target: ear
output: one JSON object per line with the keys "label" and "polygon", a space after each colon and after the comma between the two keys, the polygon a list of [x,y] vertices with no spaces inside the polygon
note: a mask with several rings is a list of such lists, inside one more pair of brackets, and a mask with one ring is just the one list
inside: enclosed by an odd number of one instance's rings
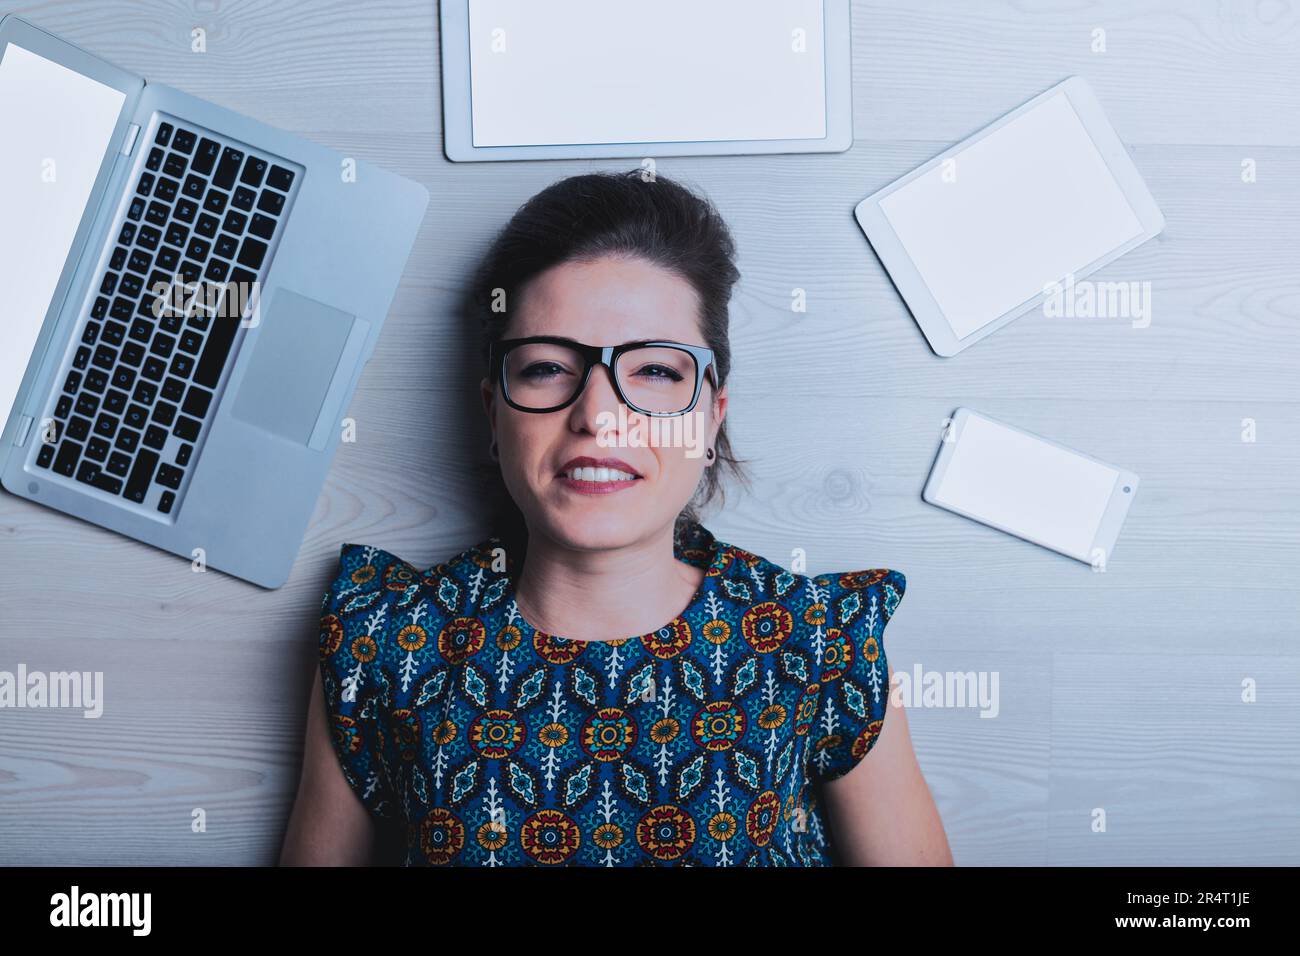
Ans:
{"label": "ear", "polygon": [[718,392],[712,404],[713,412],[713,419],[710,443],[716,440],[717,435],[726,416],[728,405],[728,385],[724,385]]}
{"label": "ear", "polygon": [[480,381],[481,398],[489,423],[491,430],[495,436],[495,413],[496,391],[492,384],[486,376]]}

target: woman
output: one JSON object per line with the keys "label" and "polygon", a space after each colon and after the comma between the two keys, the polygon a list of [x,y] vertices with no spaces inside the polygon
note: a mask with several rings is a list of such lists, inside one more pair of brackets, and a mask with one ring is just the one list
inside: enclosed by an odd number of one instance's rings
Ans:
{"label": "woman", "polygon": [[732,238],[713,205],[665,178],[646,182],[637,172],[572,176],[526,202],[496,239],[476,284],[488,362],[481,389],[507,504],[493,537],[424,572],[378,548],[347,544],[323,606],[319,672],[309,711],[302,784],[282,854],[284,863],[363,863],[370,857],[377,818],[404,824],[408,865],[732,865],[951,864],[944,830],[913,753],[903,709],[890,703],[882,631],[905,591],[903,574],[883,569],[804,577],[716,538],[698,522],[697,509],[720,491],[719,467],[740,473],[727,439],[728,303],[737,276]]}

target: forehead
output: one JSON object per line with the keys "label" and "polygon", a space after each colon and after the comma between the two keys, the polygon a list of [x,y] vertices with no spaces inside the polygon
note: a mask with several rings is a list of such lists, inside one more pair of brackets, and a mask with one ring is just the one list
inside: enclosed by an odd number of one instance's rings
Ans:
{"label": "forehead", "polygon": [[659,338],[705,345],[700,331],[698,294],[687,280],[668,270],[639,258],[603,257],[595,260],[563,263],[541,273],[525,286],[506,333],[510,337],[554,334],[597,345],[611,345],[633,340]]}

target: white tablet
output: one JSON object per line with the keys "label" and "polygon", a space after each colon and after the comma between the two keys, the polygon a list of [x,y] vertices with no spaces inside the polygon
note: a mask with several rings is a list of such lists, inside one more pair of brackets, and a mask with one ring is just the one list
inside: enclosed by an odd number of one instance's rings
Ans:
{"label": "white tablet", "polygon": [[444,151],[452,161],[843,151],[852,145],[850,25],[849,0],[657,0],[649,5],[617,0],[441,0]]}
{"label": "white tablet", "polygon": [[1137,475],[965,408],[958,408],[945,429],[938,456],[922,495],[925,501],[1104,570],[1139,484]]}
{"label": "white tablet", "polygon": [[1074,76],[1033,99],[987,127],[862,201],[855,210],[859,223],[936,354],[952,356],[1043,303],[1051,286],[1081,279],[1163,231],[1164,218],[1088,84]]}

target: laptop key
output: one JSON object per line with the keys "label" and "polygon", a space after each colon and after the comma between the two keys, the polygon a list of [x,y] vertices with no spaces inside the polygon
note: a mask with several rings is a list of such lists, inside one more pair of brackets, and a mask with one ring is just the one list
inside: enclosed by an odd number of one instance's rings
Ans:
{"label": "laptop key", "polygon": [[129,397],[124,393],[115,389],[109,389],[106,394],[104,399],[102,409],[115,415],[121,413],[125,407]]}
{"label": "laptop key", "polygon": [[[204,237],[210,239],[216,235],[219,225],[219,220],[206,213],[202,213],[199,217],[198,221],[195,226],[195,232]],[[202,258],[197,255],[196,258]]]}
{"label": "laptop key", "polygon": [[240,210],[246,211],[252,211],[256,198],[255,192],[245,187],[241,186],[237,187],[231,198],[231,205]]}
{"label": "laptop key", "polygon": [[241,246],[238,257],[238,262],[254,271],[260,269],[265,257],[268,247],[266,243],[251,237],[246,237]]}
{"label": "laptop key", "polygon": [[124,391],[129,391],[134,383],[135,374],[131,369],[121,366],[114,370],[111,382],[115,387]]}
{"label": "laptop key", "polygon": [[206,176],[210,175],[221,152],[220,144],[204,136],[200,141],[192,160],[192,166],[195,171]]}
{"label": "laptop key", "polygon": [[109,300],[104,297],[99,297],[92,308],[91,317],[96,320],[104,318],[107,313],[109,306]]}
{"label": "laptop key", "polygon": [[182,222],[188,223],[192,221],[197,213],[198,207],[197,203],[190,199],[180,199],[175,206],[175,217]]}
{"label": "laptop key", "polygon": [[119,477],[126,477],[129,471],[132,461],[130,457],[119,452],[113,452],[110,456],[108,463],[106,467],[107,471]]}
{"label": "laptop key", "polygon": [[204,209],[214,214],[219,215],[224,213],[228,199],[227,194],[214,189],[210,189],[207,194],[204,201]]}
{"label": "laptop key", "polygon": [[291,188],[294,177],[294,172],[278,165],[273,165],[267,179],[267,185],[286,193]]}
{"label": "laptop key", "polygon": [[152,415],[154,421],[158,422],[161,426],[168,427],[172,425],[177,410],[175,405],[165,401],[160,401],[155,406]]}
{"label": "laptop key", "polygon": [[127,249],[119,246],[115,248],[110,260],[109,269],[117,271],[121,271],[127,263],[128,258]]}
{"label": "laptop key", "polygon": [[196,200],[201,199],[206,189],[206,181],[197,175],[191,174],[185,179],[182,191],[185,196],[192,200]]}
{"label": "laptop key", "polygon": [[123,348],[120,355],[121,361],[134,369],[138,367],[145,356],[144,349],[138,342],[128,342]]}
{"label": "laptop key", "polygon": [[157,393],[157,386],[141,378],[137,383],[133,395],[133,400],[145,406],[152,405],[155,400]]}
{"label": "laptop key", "polygon": [[125,336],[127,328],[125,324],[114,321],[108,321],[104,325],[101,335],[101,341],[116,346],[121,344]]}
{"label": "laptop key", "polygon": [[162,237],[162,233],[157,229],[151,226],[141,226],[138,235],[138,244],[151,251],[156,249]]}
{"label": "laptop key", "polygon": [[164,362],[156,357],[151,356],[146,359],[141,372],[142,376],[154,382],[160,382],[163,378],[165,374],[166,366]]}
{"label": "laptop key", "polygon": [[165,226],[168,222],[170,218],[170,207],[164,203],[154,200],[149,203],[145,217],[146,221],[158,226]]}
{"label": "laptop key", "polygon": [[81,370],[85,369],[89,363],[91,355],[91,350],[85,346],[80,346],[76,352],[73,363],[74,368]]}
{"label": "laptop key", "polygon": [[100,369],[93,368],[88,370],[86,374],[85,387],[97,393],[103,393],[108,384],[108,377],[106,373]]}
{"label": "laptop key", "polygon": [[193,151],[197,138],[193,132],[182,128],[177,130],[172,142],[173,148],[187,155]]}
{"label": "laptop key", "polygon": [[69,420],[66,431],[68,437],[77,441],[83,441],[90,433],[91,424],[89,420],[83,417],[74,414]]}
{"label": "laptop key", "polygon": [[169,370],[172,374],[182,378],[190,378],[194,365],[194,358],[181,352],[177,352],[173,357]]}
{"label": "laptop key", "polygon": [[95,433],[105,439],[110,438],[115,434],[120,423],[118,419],[106,412],[99,415],[94,426]]}
{"label": "laptop key", "polygon": [[159,460],[158,453],[148,449],[141,449],[136,458],[127,481],[124,496],[130,500],[139,503],[144,501]]}
{"label": "laptop key", "polygon": [[190,386],[181,409],[188,415],[201,419],[206,416],[211,403],[212,393],[196,386]]}
{"label": "laptop key", "polygon": [[[248,225],[248,218],[245,214],[231,208],[227,213],[224,221],[222,227],[226,232],[238,235],[242,234],[246,229]],[[258,218],[255,214],[254,219]]]}
{"label": "laptop key", "polygon": [[260,187],[268,165],[266,161],[254,156],[250,156],[245,163],[240,181],[255,188]]}
{"label": "laptop key", "polygon": [[115,442],[115,446],[128,454],[136,451],[141,433],[123,427],[119,432]]}
{"label": "laptop key", "polygon": [[117,351],[102,344],[97,346],[92,360],[93,364],[103,369],[111,369],[115,366],[117,357]]}
{"label": "laptop key", "polygon": [[151,149],[146,162],[146,168],[152,172],[158,172],[163,165],[164,157],[164,152],[161,148],[155,147]]}
{"label": "laptop key", "polygon": [[148,197],[153,189],[155,181],[155,177],[152,173],[147,172],[142,173],[136,191],[138,195]]}
{"label": "laptop key", "polygon": [[262,211],[278,216],[282,212],[285,198],[282,194],[267,190],[263,190],[260,196],[257,204],[257,208]]}
{"label": "laptop key", "polygon": [[248,231],[253,235],[265,240],[270,240],[273,236],[276,224],[276,220],[262,214],[258,213],[253,215]]}
{"label": "laptop key", "polygon": [[155,425],[149,425],[146,429],[144,435],[143,442],[145,446],[157,450],[162,450],[167,442],[168,434],[166,430]]}
{"label": "laptop key", "polygon": [[75,472],[75,467],[81,452],[81,445],[68,439],[64,439],[61,443],[52,470],[71,478]]}
{"label": "laptop key", "polygon": [[193,376],[193,381],[211,390],[216,388],[234,340],[239,324],[239,319],[228,316],[219,316],[214,320]]}
{"label": "laptop key", "polygon": [[125,295],[132,297],[139,296],[143,289],[143,280],[131,273],[127,273],[123,275],[119,288],[121,292]]}
{"label": "laptop key", "polygon": [[[78,396],[75,407],[78,413],[88,418],[94,416],[98,410],[99,400],[94,394],[82,391]],[[61,415],[56,408],[56,417],[63,418],[68,414],[65,410]],[[70,396],[61,396],[61,400],[70,400]]]}
{"label": "laptop key", "polygon": [[160,199],[168,203],[174,202],[181,185],[177,180],[164,176],[159,178],[157,186],[154,194]]}
{"label": "laptop key", "polygon": [[232,189],[244,158],[243,152],[227,146],[222,152],[220,162],[213,177],[214,184],[222,189],[227,190]]}
{"label": "laptop key", "polygon": [[100,437],[91,437],[86,446],[85,454],[94,461],[102,463],[110,452],[111,448],[108,442],[104,439]]}
{"label": "laptop key", "polygon": [[[66,419],[72,408],[72,400],[71,396],[65,394],[60,396],[56,404],[55,415],[56,419]],[[87,396],[87,393],[82,393],[83,396]],[[78,400],[80,403],[80,396]]]}
{"label": "laptop key", "polygon": [[176,455],[176,464],[182,467],[186,466],[189,462],[193,449],[191,444],[186,443],[181,445],[178,449]]}
{"label": "laptop key", "polygon": [[134,241],[137,227],[132,222],[128,222],[123,224],[118,237],[118,243],[122,245],[128,246]]}
{"label": "laptop key", "polygon": [[170,513],[175,501],[175,494],[171,491],[164,491],[160,497],[158,505],[158,511],[165,514]]}
{"label": "laptop key", "polygon": [[172,432],[186,442],[192,442],[196,441],[201,430],[201,422],[182,415],[177,420]]}
{"label": "laptop key", "polygon": [[82,379],[81,373],[75,370],[70,370],[65,380],[63,391],[75,395],[80,386]]}
{"label": "laptop key", "polygon": [[160,484],[168,488],[175,489],[179,488],[184,474],[182,470],[165,463],[159,467],[155,480]]}
{"label": "laptop key", "polygon": [[83,331],[82,342],[88,345],[93,345],[97,340],[100,331],[102,327],[100,323],[91,321],[87,323]]}
{"label": "laptop key", "polygon": [[37,466],[43,468],[49,468],[54,456],[54,445],[47,443],[43,443],[40,451],[37,457]]}
{"label": "laptop key", "polygon": [[188,164],[186,159],[178,153],[172,152],[167,155],[163,169],[166,174],[174,178],[179,179],[185,175]]}
{"label": "laptop key", "polygon": [[158,146],[166,147],[170,141],[174,128],[171,123],[161,122],[156,133],[155,142]]}

